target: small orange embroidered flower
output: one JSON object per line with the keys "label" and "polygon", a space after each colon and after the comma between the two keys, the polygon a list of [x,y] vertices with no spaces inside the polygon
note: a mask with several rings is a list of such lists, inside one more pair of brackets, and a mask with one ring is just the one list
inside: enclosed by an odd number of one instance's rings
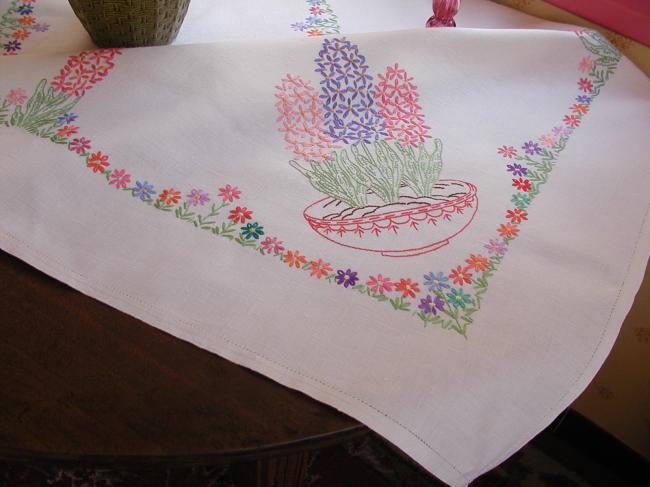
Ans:
{"label": "small orange embroidered flower", "polygon": [[23,40],[27,38],[31,35],[31,32],[25,29],[17,29],[12,35],[13,39]]}
{"label": "small orange embroidered flower", "polygon": [[31,25],[35,23],[35,18],[31,16],[27,15],[23,15],[25,16],[21,16],[18,22],[23,25]]}
{"label": "small orange embroidered flower", "polygon": [[449,277],[453,283],[461,286],[465,284],[470,284],[473,282],[472,275],[469,271],[469,266],[464,268],[459,265],[456,269],[452,269],[451,274],[450,272]]}
{"label": "small orange embroidered flower", "polygon": [[310,275],[314,277],[320,278],[329,274],[333,270],[329,263],[324,262],[321,258],[317,261],[312,261],[310,265]]}
{"label": "small orange embroidered flower", "polygon": [[181,197],[181,192],[176,190],[173,188],[163,189],[158,199],[162,202],[166,204],[175,204],[179,202]]}
{"label": "small orange embroidered flower", "polygon": [[577,114],[582,115],[586,114],[589,110],[588,106],[584,104],[575,104],[570,107],[570,108],[573,113]]}
{"label": "small orange embroidered flower", "polygon": [[518,208],[513,210],[508,210],[506,214],[506,218],[510,219],[512,223],[519,223],[523,221],[523,220],[527,220],[527,212],[521,209]]}
{"label": "small orange embroidered flower", "polygon": [[470,268],[478,272],[482,271],[488,268],[490,264],[489,260],[485,257],[479,254],[478,255],[470,254],[470,257],[464,261],[468,264],[467,268]]}
{"label": "small orange embroidered flower", "polygon": [[499,234],[503,237],[512,238],[516,237],[518,235],[519,229],[518,227],[510,223],[504,223],[506,224],[501,224],[499,228],[498,229]]}
{"label": "small orange embroidered flower", "polygon": [[410,297],[414,298],[420,291],[418,283],[413,281],[409,278],[406,279],[402,278],[399,282],[395,284],[395,290],[402,293],[402,297]]}
{"label": "small orange embroidered flower", "polygon": [[61,137],[69,137],[69,136],[77,133],[79,128],[75,126],[69,126],[67,125],[57,130],[57,135]]}
{"label": "small orange embroidered flower", "polygon": [[297,250],[293,251],[287,251],[283,258],[284,262],[288,264],[290,268],[291,267],[299,268],[307,262],[306,258]]}
{"label": "small orange embroidered flower", "polygon": [[108,156],[104,154],[100,151],[99,151],[90,155],[87,160],[87,167],[91,168],[94,173],[105,171],[103,170],[110,165],[108,161]]}

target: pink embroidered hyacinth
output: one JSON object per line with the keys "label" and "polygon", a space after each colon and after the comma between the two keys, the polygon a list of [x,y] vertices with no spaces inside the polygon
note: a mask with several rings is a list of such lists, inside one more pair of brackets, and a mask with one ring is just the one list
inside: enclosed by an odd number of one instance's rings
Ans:
{"label": "pink embroidered hyacinth", "polygon": [[298,76],[288,74],[277,87],[276,97],[277,101],[275,105],[279,114],[277,120],[280,125],[279,131],[284,133],[284,139],[287,144],[286,148],[292,150],[295,158],[299,160],[321,162],[332,159],[331,150],[337,147],[325,130],[322,105],[316,91],[313,87]]}
{"label": "pink embroidered hyacinth", "polygon": [[114,66],[113,60],[115,56],[121,54],[123,50],[110,48],[111,49],[100,49],[92,51],[83,51],[76,55],[70,56],[65,66],[60,70],[59,74],[52,79],[51,84],[55,91],[62,92],[79,97],[81,97],[97,83],[106,77],[110,71]]}
{"label": "pink embroidered hyacinth", "polygon": [[409,145],[416,147],[427,138],[432,138],[428,132],[431,127],[425,124],[421,106],[418,104],[419,96],[416,84],[412,83],[413,77],[409,77],[406,71],[397,64],[393,66],[388,66],[385,75],[378,74],[379,82],[374,94],[379,113],[383,119],[388,135],[385,140],[397,140],[403,148]]}

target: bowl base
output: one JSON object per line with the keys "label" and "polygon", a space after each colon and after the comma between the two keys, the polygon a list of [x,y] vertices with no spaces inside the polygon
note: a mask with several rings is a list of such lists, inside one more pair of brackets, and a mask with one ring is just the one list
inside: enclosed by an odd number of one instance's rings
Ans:
{"label": "bowl base", "polygon": [[434,251],[448,244],[450,240],[444,240],[427,246],[415,249],[400,250],[394,251],[380,251],[381,255],[389,257],[408,257],[415,256],[423,254]]}

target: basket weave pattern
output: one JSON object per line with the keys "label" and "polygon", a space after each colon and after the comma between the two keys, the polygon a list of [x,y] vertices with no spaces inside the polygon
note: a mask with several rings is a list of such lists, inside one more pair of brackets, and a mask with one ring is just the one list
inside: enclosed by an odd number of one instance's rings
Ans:
{"label": "basket weave pattern", "polygon": [[176,38],[188,8],[190,0],[69,0],[70,5],[93,40],[100,47],[133,47],[169,44]]}

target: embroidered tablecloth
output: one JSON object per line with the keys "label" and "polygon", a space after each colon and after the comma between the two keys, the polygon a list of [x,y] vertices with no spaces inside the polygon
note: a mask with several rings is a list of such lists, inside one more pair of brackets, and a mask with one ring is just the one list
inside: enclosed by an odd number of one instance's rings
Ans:
{"label": "embroidered tablecloth", "polygon": [[[207,43],[212,33],[192,38],[192,15],[199,21],[206,3],[196,2],[177,46],[145,49],[60,50],[35,38],[55,32],[56,22],[38,21],[38,2],[9,2],[9,55],[0,59],[0,247],[77,289],[168,332],[326,402],[367,424],[450,485],[464,485],[507,458],[547,425],[587,386],[609,351],[641,281],[650,249],[647,216],[650,176],[644,137],[650,126],[648,80],[606,40],[594,31],[479,28],[390,30],[342,35],[344,19],[364,30],[354,1],[335,13],[334,3],[313,0],[299,6],[313,15],[286,23],[299,9],[286,2],[256,22],[269,25],[267,38]],[[466,24],[477,23],[482,11],[510,26],[538,22],[487,3],[467,1]],[[78,26],[63,42],[88,43]],[[412,27],[406,15],[395,15],[394,28]],[[394,4],[378,2],[379,13],[395,9]],[[279,24],[289,33],[270,41]]]}

